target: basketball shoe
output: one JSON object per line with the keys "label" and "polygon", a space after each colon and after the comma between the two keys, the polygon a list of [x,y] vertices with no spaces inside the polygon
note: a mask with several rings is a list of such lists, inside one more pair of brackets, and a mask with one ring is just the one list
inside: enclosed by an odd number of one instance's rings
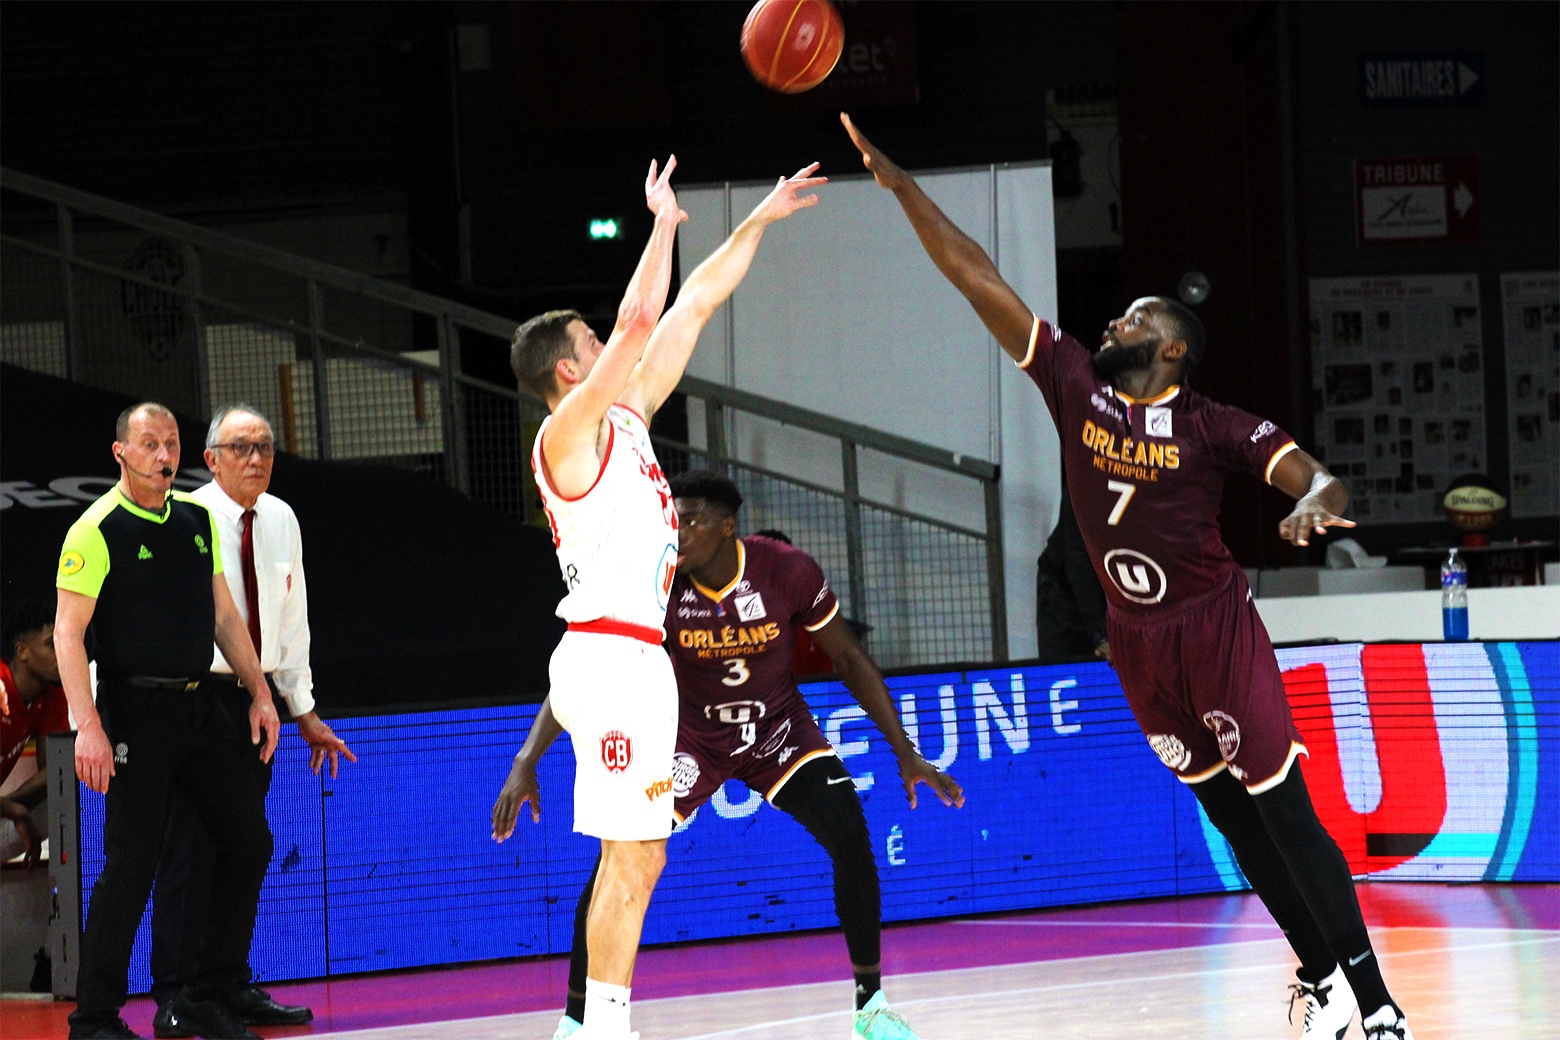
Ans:
{"label": "basketball shoe", "polygon": [[560,1020],[551,1040],[564,1040],[573,1036],[582,1028],[582,1024],[566,1014]]}
{"label": "basketball shoe", "polygon": [[1362,1024],[1365,1040],[1413,1040],[1413,1034],[1409,1029],[1404,1015],[1390,1003],[1380,1008],[1369,1017],[1362,1020]]}
{"label": "basketball shoe", "polygon": [[855,1012],[852,1035],[852,1040],[920,1040],[902,1017],[890,1010],[884,993],[879,989],[864,1007]]}
{"label": "basketball shoe", "polygon": [[1356,1009],[1356,1003],[1350,986],[1339,966],[1331,974],[1317,983],[1308,983],[1301,979],[1291,985],[1290,1018],[1292,1023],[1295,1001],[1304,1001],[1304,1029],[1301,1040],[1341,1040],[1347,1030]]}

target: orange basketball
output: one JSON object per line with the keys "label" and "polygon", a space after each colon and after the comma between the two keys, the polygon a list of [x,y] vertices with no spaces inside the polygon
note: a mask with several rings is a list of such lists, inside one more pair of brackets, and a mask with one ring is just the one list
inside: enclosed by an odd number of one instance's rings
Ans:
{"label": "orange basketball", "polygon": [[785,93],[798,93],[815,87],[831,73],[842,52],[844,33],[840,14],[828,0],[759,0],[747,17],[741,35],[741,52],[748,67],[757,80],[771,89]]}

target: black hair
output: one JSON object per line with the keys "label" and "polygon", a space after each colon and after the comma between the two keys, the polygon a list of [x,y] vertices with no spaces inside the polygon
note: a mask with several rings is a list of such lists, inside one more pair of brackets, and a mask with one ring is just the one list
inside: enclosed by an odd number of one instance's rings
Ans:
{"label": "black hair", "polygon": [[517,328],[511,343],[510,364],[518,382],[544,400],[557,391],[555,372],[556,363],[561,359],[575,357],[574,344],[568,330],[572,322],[585,320],[576,310],[555,310],[533,317]]}
{"label": "black hair", "polygon": [[673,476],[668,483],[675,498],[698,498],[723,509],[734,516],[744,502],[743,496],[734,482],[725,476],[709,470],[691,470]]}
{"label": "black hair", "polygon": [[5,618],[3,629],[4,644],[0,658],[7,662],[13,659],[17,644],[26,640],[36,632],[55,623],[55,605],[45,598],[33,598],[25,601],[8,612]]}
{"label": "black hair", "polygon": [[1200,318],[1188,307],[1178,301],[1162,297],[1156,297],[1162,308],[1162,329],[1170,338],[1183,341],[1187,346],[1181,370],[1181,381],[1185,383],[1204,358],[1206,349],[1206,333]]}
{"label": "black hair", "polygon": [[767,538],[781,542],[788,545],[792,545],[793,543],[789,536],[784,532],[778,529],[764,529],[754,532],[754,536]]}

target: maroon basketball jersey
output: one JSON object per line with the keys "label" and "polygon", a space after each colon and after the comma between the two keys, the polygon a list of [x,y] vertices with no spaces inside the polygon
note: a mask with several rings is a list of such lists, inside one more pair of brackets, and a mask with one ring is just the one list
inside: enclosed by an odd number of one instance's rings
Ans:
{"label": "maroon basketball jersey", "polygon": [[751,536],[738,540],[738,573],[723,590],[707,589],[683,573],[676,576],[665,622],[679,690],[681,724],[714,735],[732,730],[733,724],[754,721],[785,712],[793,698],[799,698],[793,667],[797,625],[814,632],[833,618],[839,606],[819,565],[806,553],[776,540]]}
{"label": "maroon basketball jersey", "polygon": [[1112,607],[1135,613],[1153,611],[1218,587],[1235,563],[1219,532],[1218,515],[1226,475],[1242,470],[1269,481],[1274,464],[1297,445],[1276,425],[1234,407],[1217,403],[1186,387],[1173,387],[1153,400],[1135,400],[1117,391],[1093,370],[1090,353],[1079,341],[1036,318],[1028,355],[1021,366],[1041,389],[1060,434],[1068,491],[1084,542]]}

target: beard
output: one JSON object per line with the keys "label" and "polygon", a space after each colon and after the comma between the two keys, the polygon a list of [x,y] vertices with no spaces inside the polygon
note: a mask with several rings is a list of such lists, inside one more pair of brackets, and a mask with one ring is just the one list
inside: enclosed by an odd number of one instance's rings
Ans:
{"label": "beard", "polygon": [[1108,379],[1125,372],[1146,369],[1150,367],[1161,343],[1159,337],[1151,338],[1133,346],[1123,346],[1115,336],[1110,335],[1111,346],[1102,349],[1093,354],[1091,360],[1093,369],[1100,377]]}

